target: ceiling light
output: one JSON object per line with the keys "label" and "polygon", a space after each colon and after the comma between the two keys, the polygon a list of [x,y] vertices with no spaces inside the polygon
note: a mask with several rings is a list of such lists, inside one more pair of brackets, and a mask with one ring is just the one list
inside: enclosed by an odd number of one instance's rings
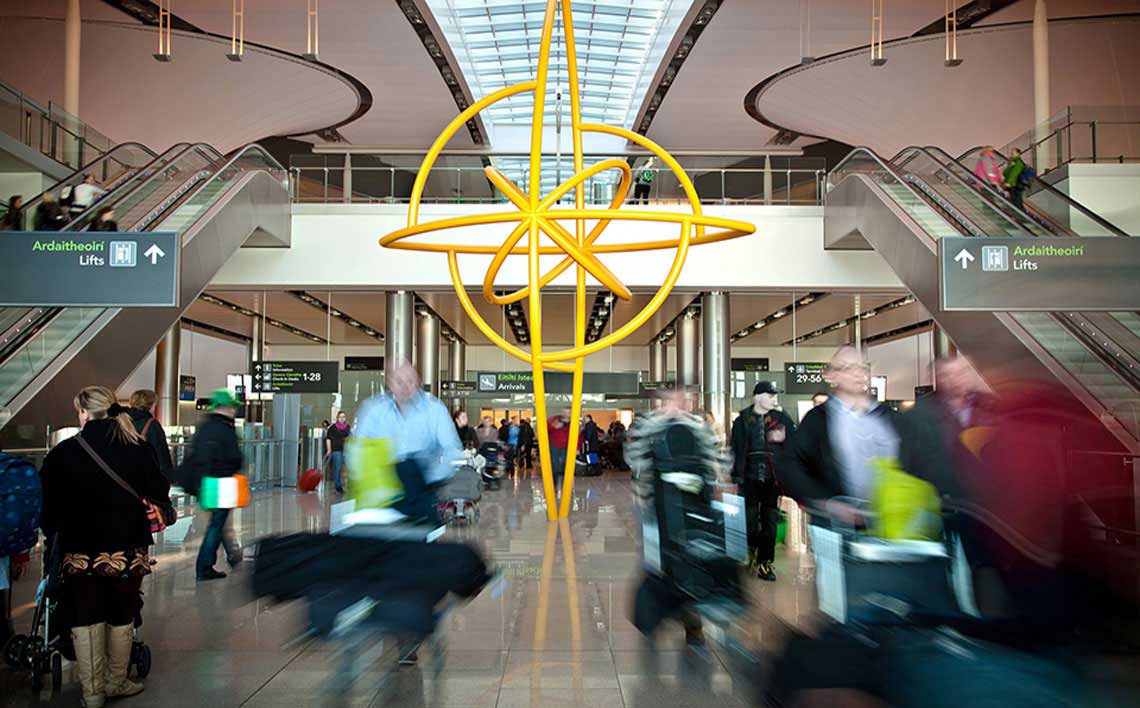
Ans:
{"label": "ceiling light", "polygon": [[878,312],[874,310],[872,310],[862,313],[861,317],[864,319],[868,319],[875,316]]}
{"label": "ceiling light", "polygon": [[766,322],[764,321],[759,321],[753,325],[753,329],[759,329],[763,328],[766,324]]}
{"label": "ceiling light", "polygon": [[810,295],[801,299],[799,302],[800,305],[808,305],[814,301],[815,297]]}
{"label": "ceiling light", "polygon": [[773,315],[774,318],[780,318],[782,317],[787,313],[783,310],[782,310],[775,312]]}

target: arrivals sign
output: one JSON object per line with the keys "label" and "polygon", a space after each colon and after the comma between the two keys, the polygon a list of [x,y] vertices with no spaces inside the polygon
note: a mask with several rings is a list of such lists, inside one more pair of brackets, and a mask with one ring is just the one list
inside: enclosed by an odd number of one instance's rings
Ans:
{"label": "arrivals sign", "polygon": [[1140,239],[1115,237],[1085,238],[987,238],[947,237],[939,240],[941,304],[943,310],[1020,311],[1126,311],[1140,309]]}
{"label": "arrivals sign", "polygon": [[[589,393],[635,397],[639,395],[640,388],[639,381],[641,376],[636,372],[602,373],[589,372],[584,374],[583,393]],[[478,393],[507,394],[530,394],[534,392],[533,373],[528,371],[516,372],[478,372],[476,379]],[[550,372],[545,375],[547,394],[572,394],[572,375],[564,372]]]}
{"label": "arrivals sign", "polygon": [[0,280],[0,306],[172,307],[178,305],[179,251],[178,235],[172,232],[117,233],[116,232],[6,232],[0,240],[0,263],[6,264],[4,275]]}
{"label": "arrivals sign", "polygon": [[813,394],[825,388],[824,374],[828,366],[827,362],[792,362],[785,364],[784,369],[786,375],[785,392],[793,394]]}
{"label": "arrivals sign", "polygon": [[338,361],[259,361],[252,363],[251,393],[337,393],[339,389],[338,372]]}

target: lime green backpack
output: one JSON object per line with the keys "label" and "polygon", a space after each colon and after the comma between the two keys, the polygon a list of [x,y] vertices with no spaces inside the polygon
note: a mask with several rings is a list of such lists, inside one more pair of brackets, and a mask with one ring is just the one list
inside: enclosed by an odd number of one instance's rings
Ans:
{"label": "lime green backpack", "polygon": [[872,463],[876,470],[875,478],[870,500],[873,522],[870,530],[873,535],[888,539],[901,540],[940,540],[942,528],[940,496],[933,485],[903,471],[897,458],[878,458]]}

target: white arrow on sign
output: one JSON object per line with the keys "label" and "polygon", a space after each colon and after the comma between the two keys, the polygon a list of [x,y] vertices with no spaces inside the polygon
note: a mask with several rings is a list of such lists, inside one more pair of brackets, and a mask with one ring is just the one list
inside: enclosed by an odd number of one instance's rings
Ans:
{"label": "white arrow on sign", "polygon": [[152,265],[156,265],[158,258],[164,257],[166,255],[164,251],[157,246],[157,244],[153,244],[144,252],[144,256],[151,260]]}
{"label": "white arrow on sign", "polygon": [[967,250],[964,247],[954,258],[955,261],[960,262],[963,270],[967,269],[969,262],[975,261],[975,257]]}

